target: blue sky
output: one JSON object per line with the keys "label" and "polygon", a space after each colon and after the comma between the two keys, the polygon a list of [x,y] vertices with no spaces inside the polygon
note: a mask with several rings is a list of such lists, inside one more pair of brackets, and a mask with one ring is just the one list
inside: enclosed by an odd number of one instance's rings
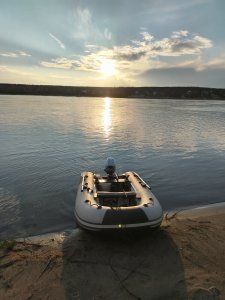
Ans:
{"label": "blue sky", "polygon": [[0,82],[15,83],[91,86],[186,86],[225,87],[225,20],[224,16],[225,6],[224,0],[122,0],[63,0],[36,1],[32,0],[0,0]]}

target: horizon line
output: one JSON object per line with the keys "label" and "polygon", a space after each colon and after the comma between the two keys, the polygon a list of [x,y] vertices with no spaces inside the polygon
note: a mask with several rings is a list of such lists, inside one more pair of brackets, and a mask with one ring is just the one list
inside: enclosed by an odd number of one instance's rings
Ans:
{"label": "horizon line", "polygon": [[68,87],[87,88],[97,88],[104,89],[108,88],[112,89],[125,88],[192,88],[211,89],[220,89],[224,90],[225,88],[223,87],[219,87],[193,86],[179,86],[181,85],[173,86],[97,86],[73,85],[60,85],[44,84],[40,84],[32,83],[34,84],[18,83],[1,83],[0,81],[0,85],[13,85],[32,86],[42,86],[61,87]]}

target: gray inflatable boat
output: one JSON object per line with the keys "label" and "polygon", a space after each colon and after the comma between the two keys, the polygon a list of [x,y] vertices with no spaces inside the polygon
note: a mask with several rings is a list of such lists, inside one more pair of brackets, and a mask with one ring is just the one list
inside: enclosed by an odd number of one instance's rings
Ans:
{"label": "gray inflatable boat", "polygon": [[82,172],[80,183],[78,187],[75,205],[75,215],[78,226],[88,230],[100,231],[103,230],[112,230],[142,228],[155,228],[160,226],[163,218],[163,212],[160,204],[157,199],[151,191],[151,189],[137,173],[130,171],[118,176],[115,172],[115,166],[113,158],[109,158],[105,170],[108,174],[108,176],[103,176],[90,172]]}

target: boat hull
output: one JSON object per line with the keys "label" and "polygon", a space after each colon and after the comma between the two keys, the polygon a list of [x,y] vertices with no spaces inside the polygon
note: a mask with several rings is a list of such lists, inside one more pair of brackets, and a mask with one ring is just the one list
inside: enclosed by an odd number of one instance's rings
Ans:
{"label": "boat hull", "polygon": [[[160,204],[155,196],[151,191],[149,186],[147,186],[137,174],[133,172],[128,172],[124,174],[130,181],[135,190],[140,203],[138,205],[125,207],[124,206],[112,207],[101,205],[97,202],[97,193],[95,193],[95,182],[91,184],[91,188],[88,188],[87,183],[85,189],[84,179],[88,182],[94,179],[93,173],[88,172],[86,173],[82,173],[82,180],[78,188],[76,199],[74,212],[78,226],[84,229],[94,231],[107,231],[129,229],[158,228],[161,224],[163,217],[163,212]],[[132,192],[126,192],[128,193],[132,194]]]}
{"label": "boat hull", "polygon": [[114,224],[110,225],[96,224],[91,223],[85,220],[80,219],[76,212],[75,213],[76,220],[78,227],[82,228],[86,230],[93,231],[119,231],[124,230],[143,229],[155,229],[159,228],[162,222],[163,218],[163,216],[162,216],[157,219],[147,222],[142,223],[124,224]]}

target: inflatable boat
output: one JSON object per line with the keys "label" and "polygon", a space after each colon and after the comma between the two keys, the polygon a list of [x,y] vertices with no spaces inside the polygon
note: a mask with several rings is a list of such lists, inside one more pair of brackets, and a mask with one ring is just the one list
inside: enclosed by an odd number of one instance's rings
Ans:
{"label": "inflatable boat", "polygon": [[123,229],[142,228],[146,227],[153,228],[159,227],[163,218],[163,212],[160,204],[157,199],[151,191],[151,189],[147,184],[137,173],[130,171],[120,175],[115,174],[115,167],[113,159],[108,159],[107,165],[105,170],[108,174],[108,176],[103,176],[90,172],[83,172],[81,175],[80,183],[78,187],[75,205],[75,215],[78,226],[88,230],[100,231],[104,230]]}

